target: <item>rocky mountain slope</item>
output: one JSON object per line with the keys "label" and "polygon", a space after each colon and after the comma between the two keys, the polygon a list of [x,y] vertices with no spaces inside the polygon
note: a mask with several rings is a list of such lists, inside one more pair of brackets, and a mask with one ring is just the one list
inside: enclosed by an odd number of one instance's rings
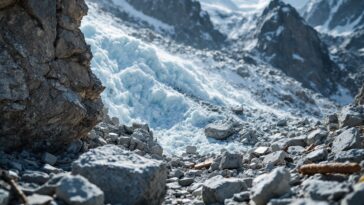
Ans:
{"label": "rocky mountain slope", "polygon": [[87,7],[84,1],[73,1],[1,1],[0,22],[1,29],[0,34],[0,107],[1,111],[0,120],[0,149],[11,149],[25,146],[36,149],[49,149],[51,144],[53,151],[60,148],[75,139],[86,135],[99,120],[102,110],[102,103],[99,95],[103,90],[101,83],[90,70],[90,63],[92,56],[89,46],[85,43],[83,35],[79,28],[83,16],[87,14]]}

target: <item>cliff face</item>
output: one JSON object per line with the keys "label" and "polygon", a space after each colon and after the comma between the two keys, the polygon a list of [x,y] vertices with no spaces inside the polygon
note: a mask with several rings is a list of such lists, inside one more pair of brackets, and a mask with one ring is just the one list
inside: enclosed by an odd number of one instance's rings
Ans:
{"label": "cliff face", "polygon": [[87,14],[87,7],[84,0],[44,0],[40,1],[34,0],[0,0],[0,126],[0,149],[6,149],[27,146],[36,149],[47,149],[51,147],[53,151],[60,148],[74,139],[85,135],[98,122],[102,112],[102,103],[99,95],[103,90],[103,86],[90,70],[90,62],[92,55],[79,28],[82,17]]}
{"label": "cliff face", "polygon": [[259,20],[257,34],[258,43],[256,48],[267,57],[272,65],[280,69],[288,75],[301,82],[306,87],[319,92],[325,95],[329,95],[334,89],[334,81],[332,77],[335,73],[334,65],[330,58],[326,45],[320,40],[319,35],[315,30],[306,24],[293,7],[278,0],[273,0],[264,11]]}

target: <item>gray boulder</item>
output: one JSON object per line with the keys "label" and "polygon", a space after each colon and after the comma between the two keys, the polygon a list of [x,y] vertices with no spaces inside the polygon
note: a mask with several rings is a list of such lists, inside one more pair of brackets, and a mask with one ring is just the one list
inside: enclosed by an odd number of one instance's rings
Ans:
{"label": "gray boulder", "polygon": [[306,139],[306,143],[309,145],[314,144],[318,145],[323,143],[326,138],[327,134],[328,134],[327,131],[326,131],[322,129],[317,129],[309,133]]}
{"label": "gray boulder", "polygon": [[219,204],[224,203],[224,200],[230,198],[234,196],[234,194],[247,190],[247,186],[243,180],[236,178],[223,178],[223,177],[219,175],[211,178],[206,181],[205,182],[202,187],[202,197],[205,204],[213,204],[217,203]]}
{"label": "gray boulder", "polygon": [[73,163],[72,168],[72,174],[80,174],[99,187],[105,192],[105,203],[129,205],[130,204],[159,204],[162,202],[165,192],[165,188],[167,176],[167,169],[165,164],[158,160],[148,159],[114,145],[108,145],[91,150],[81,156],[78,160]]}
{"label": "gray boulder", "polygon": [[347,106],[343,108],[339,114],[339,118],[338,116],[340,126],[343,127],[353,127],[362,125],[364,122],[364,115],[360,112],[362,111],[359,107],[355,107]]}
{"label": "gray boulder", "polygon": [[219,140],[224,140],[233,134],[233,129],[231,125],[227,124],[219,124],[221,125],[213,124],[209,124],[205,129],[205,133],[206,137],[210,137]]}
{"label": "gray boulder", "polygon": [[235,153],[224,152],[220,163],[220,169],[240,169],[242,166],[242,162],[243,158],[241,154]]}
{"label": "gray boulder", "polygon": [[323,201],[330,199],[335,200],[339,200],[343,197],[349,192],[349,188],[343,183],[338,182],[334,181],[325,181],[310,179],[311,180],[307,180],[302,183],[302,191],[304,195],[305,196],[314,200],[325,200]]}
{"label": "gray boulder", "polygon": [[338,152],[335,156],[335,161],[340,162],[354,162],[359,163],[364,160],[364,149],[350,149],[352,150]]}
{"label": "gray boulder", "polygon": [[304,163],[315,163],[323,161],[327,159],[328,155],[328,151],[325,149],[320,149],[316,150],[306,155],[306,157],[304,159]]}
{"label": "gray boulder", "polygon": [[60,199],[68,204],[73,205],[104,205],[104,194],[98,187],[93,184],[91,184],[88,180],[81,176],[67,176],[62,178],[58,184],[55,190],[56,196]]}
{"label": "gray boulder", "polygon": [[263,163],[267,165],[267,164],[278,165],[284,165],[285,163],[285,158],[289,157],[288,156],[286,152],[282,151],[278,151],[269,154],[264,157]]}
{"label": "gray boulder", "polygon": [[264,205],[268,203],[270,199],[277,197],[279,197],[290,191],[290,175],[289,171],[281,167],[275,169],[270,173],[261,175],[254,180],[254,184],[252,189],[251,192],[251,201],[256,205]]}
{"label": "gray boulder", "polygon": [[347,130],[346,130],[339,135],[335,137],[335,139],[333,142],[332,147],[332,151],[336,153],[340,152],[341,151],[345,151],[350,149],[361,148],[362,146],[362,139],[360,135],[359,130],[356,128],[351,128]]}

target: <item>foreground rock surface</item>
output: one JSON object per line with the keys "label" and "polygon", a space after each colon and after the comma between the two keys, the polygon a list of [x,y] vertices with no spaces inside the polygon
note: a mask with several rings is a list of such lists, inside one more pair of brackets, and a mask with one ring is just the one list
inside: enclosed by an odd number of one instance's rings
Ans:
{"label": "foreground rock surface", "polygon": [[53,151],[62,148],[73,139],[85,136],[97,123],[100,119],[102,104],[100,97],[103,87],[100,82],[90,70],[90,63],[92,56],[89,46],[85,42],[84,37],[79,28],[82,18],[87,12],[87,6],[83,0],[40,1],[31,0],[27,1],[0,1],[0,8],[0,92],[0,149],[18,148],[22,146],[38,149],[47,149],[51,145]]}
{"label": "foreground rock surface", "polygon": [[105,192],[105,202],[113,204],[159,204],[162,202],[165,191],[165,186],[167,175],[167,167],[160,161],[145,158],[123,149],[117,146],[111,145],[107,145],[89,151],[81,156],[78,160],[73,163],[72,170],[72,174],[80,174],[99,187]]}

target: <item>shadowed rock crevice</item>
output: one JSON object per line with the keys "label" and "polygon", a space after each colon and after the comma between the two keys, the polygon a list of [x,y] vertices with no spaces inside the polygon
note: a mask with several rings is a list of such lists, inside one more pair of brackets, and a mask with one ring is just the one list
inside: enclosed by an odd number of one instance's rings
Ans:
{"label": "shadowed rock crevice", "polygon": [[102,106],[100,94],[103,90],[101,83],[90,70],[90,63],[92,56],[89,46],[85,42],[84,37],[79,28],[82,18],[87,12],[87,6],[83,0],[60,1],[1,1],[0,6],[0,24],[1,28],[0,35],[0,108],[1,112],[0,121],[0,149],[6,149],[19,148],[25,146],[35,149],[47,149],[52,146],[52,152],[60,149],[72,140],[86,135],[101,118]]}

